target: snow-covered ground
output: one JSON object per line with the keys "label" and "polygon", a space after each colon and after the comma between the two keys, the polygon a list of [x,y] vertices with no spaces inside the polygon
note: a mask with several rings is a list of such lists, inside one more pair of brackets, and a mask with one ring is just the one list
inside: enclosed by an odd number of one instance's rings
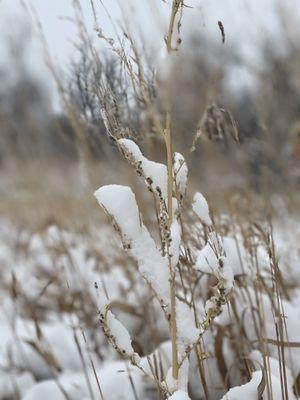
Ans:
{"label": "snow-covered ground", "polygon": [[106,185],[95,191],[95,197],[110,221],[80,229],[67,230],[52,224],[41,229],[32,230],[18,228],[6,219],[1,220],[0,231],[0,400],[15,399],[29,400],[52,399],[150,400],[159,399],[180,400],[223,399],[297,399],[300,371],[300,235],[299,214],[289,215],[281,198],[273,197],[273,222],[263,217],[253,205],[250,215],[212,215],[205,197],[196,191],[191,202],[186,194],[188,172],[184,157],[175,152],[172,194],[172,221],[168,223],[168,176],[166,166],[147,159],[132,140],[119,139],[120,150],[145,183],[154,200],[152,228],[144,222],[134,193],[130,187],[121,185]]}
{"label": "snow-covered ground", "polygon": [[[133,254],[129,256],[123,252],[118,240],[109,226],[92,227],[86,232],[69,232],[52,225],[40,232],[21,231],[4,219],[1,224],[0,259],[1,263],[0,344],[0,399],[99,399],[158,399],[155,383],[128,361],[124,360],[108,343],[100,325],[98,313],[104,303],[110,303],[111,316],[117,315],[121,323],[115,320],[111,326],[117,336],[121,331],[119,346],[130,355],[139,353],[139,362],[150,374],[151,370],[146,356],[151,354],[152,366],[160,363],[159,374],[167,374],[171,360],[171,349],[167,324],[158,302],[153,298],[150,289],[138,273]],[[270,259],[265,247],[257,241],[255,254],[250,252],[241,233],[237,231],[234,236],[231,231],[223,237],[223,244],[235,277],[234,301],[229,307],[225,306],[213,325],[204,334],[202,344],[204,351],[203,363],[209,392],[212,399],[240,399],[247,388],[248,399],[256,399],[258,386],[262,379],[263,364],[268,361],[274,399],[282,399],[280,380],[282,363],[279,359],[274,309],[270,303],[275,300],[257,278],[258,270],[270,292],[273,284],[270,272]],[[282,307],[286,329],[284,339],[291,345],[284,350],[288,399],[296,398],[292,388],[300,370],[300,288],[299,249],[300,237],[299,220],[285,215],[283,219],[278,218],[274,224],[274,238],[277,257],[287,293],[282,294]],[[205,245],[198,251],[195,269],[202,276],[195,289],[196,303],[200,319],[204,317],[204,305],[210,285],[206,268],[215,264],[214,253]],[[192,399],[204,398],[203,386],[200,381],[196,355],[192,354],[190,362],[189,394]],[[253,362],[254,370],[250,383],[236,372],[242,369],[237,340],[249,351],[243,355]],[[224,361],[228,373],[227,382],[232,386],[247,385],[229,390],[227,395],[221,365]],[[179,390],[170,398],[185,399],[186,393]],[[183,329],[192,329],[188,317],[183,323]],[[227,217],[223,216],[219,223],[226,225]],[[219,343],[221,331],[227,332]],[[270,357],[261,356],[267,350]],[[268,396],[265,387],[264,400]],[[134,227],[131,219],[128,226]]]}

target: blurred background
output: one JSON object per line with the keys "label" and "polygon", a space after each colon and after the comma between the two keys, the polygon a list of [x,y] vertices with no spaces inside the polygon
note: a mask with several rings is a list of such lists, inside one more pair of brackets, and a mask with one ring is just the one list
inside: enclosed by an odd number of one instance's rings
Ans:
{"label": "blurred background", "polygon": [[[0,213],[19,225],[41,227],[54,223],[61,225],[80,225],[94,221],[101,214],[91,193],[103,183],[125,183],[136,185],[135,175],[121,158],[107,133],[101,110],[113,101],[114,115],[120,134],[135,138],[148,157],[160,161],[165,159],[162,138],[157,136],[145,105],[134,91],[120,59],[108,44],[121,43],[130,56],[126,35],[134,38],[137,51],[143,62],[145,81],[157,113],[163,114],[161,82],[167,81],[172,91],[172,103],[174,150],[182,152],[188,161],[192,192],[195,187],[205,193],[213,206],[222,209],[233,203],[241,207],[246,203],[256,207],[267,199],[274,208],[282,198],[291,209],[297,209],[299,201],[300,173],[300,10],[296,0],[243,1],[191,0],[187,4],[178,41],[181,49],[167,66],[163,52],[169,3],[158,0],[110,0],[88,1],[54,0],[47,2],[40,0],[1,0],[0,5]],[[100,83],[105,81],[105,91]]]}

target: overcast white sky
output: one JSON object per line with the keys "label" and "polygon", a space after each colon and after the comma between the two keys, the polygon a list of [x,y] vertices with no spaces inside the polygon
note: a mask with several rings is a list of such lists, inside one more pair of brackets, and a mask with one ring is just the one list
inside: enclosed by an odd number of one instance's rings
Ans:
{"label": "overcast white sky", "polygon": [[[226,35],[226,47],[234,43],[239,43],[242,51],[251,56],[255,51],[255,44],[263,31],[273,36],[275,45],[280,34],[275,10],[278,5],[285,6],[295,14],[300,12],[299,0],[185,0],[193,9],[185,9],[183,28],[187,31],[191,29],[198,30],[199,34],[211,35],[215,40],[220,41],[220,34],[217,24],[218,20],[222,21],[225,27]],[[66,65],[74,50],[74,44],[77,34],[76,28],[69,19],[74,17],[74,11],[73,0],[24,0],[26,4],[31,4],[39,16],[52,56],[61,67]],[[169,4],[165,4],[160,0],[102,0],[112,17],[117,23],[121,21],[122,14],[130,18],[132,28],[136,25],[146,39],[159,50],[163,43],[164,27],[170,7],[171,0],[167,0]],[[0,31],[1,35],[0,50],[0,64],[8,61],[5,49],[5,39],[7,35],[14,37],[18,32],[20,24],[28,18],[21,5],[20,0],[0,0]],[[35,40],[31,40],[28,50],[28,65],[38,74],[42,76],[46,73],[42,62],[41,49]],[[108,35],[113,34],[112,25],[103,8],[100,0],[94,0],[96,7],[99,24]],[[90,0],[79,0],[84,13],[86,22],[89,30],[93,33],[93,18],[90,4]]]}

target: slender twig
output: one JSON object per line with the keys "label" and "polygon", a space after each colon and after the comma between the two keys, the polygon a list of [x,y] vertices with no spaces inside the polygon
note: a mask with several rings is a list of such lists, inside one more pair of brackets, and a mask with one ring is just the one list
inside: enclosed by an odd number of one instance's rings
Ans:
{"label": "slender twig", "polygon": [[[171,102],[169,90],[168,89],[166,104],[166,118],[165,141],[167,156],[168,186],[168,228],[170,229],[172,222],[172,216],[173,212],[172,208],[173,194],[173,164],[171,132]],[[175,279],[175,269],[172,268],[170,255],[168,255],[169,266],[170,270],[170,292],[171,314],[170,328],[171,332],[172,352],[172,374],[174,379],[178,380],[179,364],[178,360],[177,337],[176,314],[176,302]],[[182,4],[182,0],[173,0],[171,13],[169,23],[168,33],[165,40],[168,54],[170,56],[172,49],[172,41],[176,16],[180,7]]]}

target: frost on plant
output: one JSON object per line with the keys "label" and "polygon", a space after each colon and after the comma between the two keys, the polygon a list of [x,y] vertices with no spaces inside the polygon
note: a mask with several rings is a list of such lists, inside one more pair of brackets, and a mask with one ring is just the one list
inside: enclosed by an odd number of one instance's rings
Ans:
{"label": "frost on plant", "polygon": [[[144,180],[156,200],[158,223],[161,236],[161,243],[156,243],[144,224],[140,214],[134,193],[129,187],[118,185],[111,185],[103,186],[95,192],[95,197],[109,217],[114,227],[122,239],[123,246],[137,262],[139,272],[149,285],[161,304],[168,321],[170,321],[171,305],[170,288],[169,284],[171,277],[174,281],[176,302],[175,304],[176,348],[178,364],[178,377],[174,378],[173,368],[169,369],[164,380],[158,385],[170,395],[169,399],[187,399],[188,375],[190,354],[213,319],[220,314],[233,287],[233,273],[221,240],[213,230],[207,202],[199,192],[195,194],[192,208],[203,224],[204,229],[210,228],[207,242],[201,250],[191,249],[196,256],[193,266],[194,273],[204,273],[214,275],[217,281],[213,294],[204,306],[205,317],[201,316],[199,310],[191,305],[192,293],[188,292],[185,299],[181,298],[184,281],[180,283],[179,274],[181,267],[180,256],[186,245],[182,235],[182,202],[186,194],[187,177],[188,173],[185,161],[181,154],[175,153],[173,160],[174,165],[172,211],[172,223],[168,228],[167,193],[167,169],[165,165],[151,161],[144,157],[137,144],[128,139],[119,139],[118,142],[123,153],[130,163]],[[128,332],[107,308],[104,316],[101,312],[104,330],[117,350],[132,359],[134,366],[138,357],[134,352]]]}

